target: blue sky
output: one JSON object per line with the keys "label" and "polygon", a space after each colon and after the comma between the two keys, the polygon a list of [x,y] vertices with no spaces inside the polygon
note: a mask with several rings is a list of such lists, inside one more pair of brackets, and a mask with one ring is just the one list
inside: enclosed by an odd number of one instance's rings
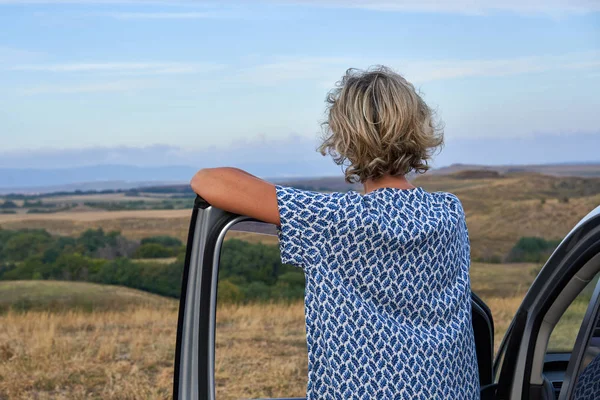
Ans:
{"label": "blue sky", "polygon": [[567,143],[572,138],[585,136],[586,150],[572,145],[561,156],[536,154],[536,162],[571,161],[598,161],[600,157],[588,144],[600,142],[600,1],[529,0],[388,1],[325,1],[203,2],[56,0],[0,0],[0,166],[21,158],[24,166],[55,165],[58,158],[66,165],[86,164],[81,158],[63,159],[80,149],[100,151],[97,163],[115,161],[114,152],[121,152],[117,162],[144,164],[154,161],[132,155],[141,147],[172,149],[154,158],[156,163],[175,164],[194,162],[193,152],[222,154],[222,163],[230,163],[229,152],[241,158],[239,147],[262,153],[252,156],[265,159],[279,148],[315,148],[323,115],[325,94],[349,67],[363,68],[375,64],[387,64],[414,82],[445,122],[448,150],[470,140],[506,143],[501,155],[488,158],[474,157],[463,147],[446,156],[447,162],[527,162],[527,152],[516,161],[509,156],[512,137],[540,153],[540,142]]}

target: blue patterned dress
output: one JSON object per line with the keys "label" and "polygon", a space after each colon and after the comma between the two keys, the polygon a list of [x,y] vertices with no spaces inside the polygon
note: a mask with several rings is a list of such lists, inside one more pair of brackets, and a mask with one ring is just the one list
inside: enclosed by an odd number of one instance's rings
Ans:
{"label": "blue patterned dress", "polygon": [[324,194],[276,186],[281,223],[279,234],[282,262],[302,267],[306,275],[305,310],[308,352],[307,400],[336,399],[479,399],[479,381],[471,317],[469,268],[470,262],[468,235],[462,205],[454,195],[440,192],[429,193],[420,188],[408,190],[382,188],[363,195],[356,192]]}

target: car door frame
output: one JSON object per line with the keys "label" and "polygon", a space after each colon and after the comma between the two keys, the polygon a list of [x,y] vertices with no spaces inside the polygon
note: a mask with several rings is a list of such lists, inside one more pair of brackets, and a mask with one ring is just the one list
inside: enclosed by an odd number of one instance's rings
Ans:
{"label": "car door frame", "polygon": [[220,247],[228,228],[238,222],[251,219],[247,217],[237,216],[213,207],[198,196],[194,203],[188,236],[185,264],[182,280],[177,335],[173,385],[173,399],[197,400],[215,400],[214,366],[216,294],[218,269],[220,252],[214,250]]}

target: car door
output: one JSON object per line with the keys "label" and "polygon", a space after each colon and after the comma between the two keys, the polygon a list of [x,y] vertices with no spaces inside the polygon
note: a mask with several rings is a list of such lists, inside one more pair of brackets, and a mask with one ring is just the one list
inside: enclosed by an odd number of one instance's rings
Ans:
{"label": "car door", "polygon": [[[578,224],[557,249],[531,287],[513,321],[501,346],[498,358],[493,362],[493,321],[491,313],[483,301],[474,295],[472,303],[474,328],[483,399],[528,398],[530,390],[539,393],[539,387],[548,389],[547,382],[520,378],[521,371],[529,376],[538,372],[532,365],[534,356],[539,357],[534,351],[537,342],[533,339],[540,330],[541,324],[540,319],[552,304],[552,300],[577,272],[583,259],[600,248],[600,207]],[[182,283],[175,362],[173,397],[177,399],[216,399],[215,362],[217,291],[221,250],[226,234],[232,227],[247,224],[254,221],[249,217],[232,214],[211,206],[198,196],[195,202],[189,229],[185,267]],[[260,232],[275,234],[275,228],[271,226],[271,232]]]}
{"label": "car door", "polygon": [[[578,223],[562,241],[555,250],[539,273],[526,294],[503,340],[494,364],[494,384],[488,387],[488,398],[499,399],[557,399],[571,357],[571,353],[557,353],[548,351],[548,343],[552,332],[567,309],[584,289],[594,285],[600,273],[600,207],[597,207]],[[590,330],[585,320],[575,328],[574,337],[580,330]],[[548,377],[551,371],[554,377],[552,382]]]}

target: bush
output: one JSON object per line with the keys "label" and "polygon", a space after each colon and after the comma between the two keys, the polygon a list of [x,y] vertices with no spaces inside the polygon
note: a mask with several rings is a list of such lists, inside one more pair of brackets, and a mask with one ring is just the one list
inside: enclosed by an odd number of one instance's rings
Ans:
{"label": "bush", "polygon": [[134,258],[166,258],[174,256],[173,250],[172,250],[162,245],[155,243],[147,243],[141,245],[134,254]]}
{"label": "bush", "polygon": [[83,247],[86,254],[91,254],[101,248],[108,246],[114,246],[116,243],[116,237],[121,234],[118,232],[112,232],[105,234],[102,228],[96,229],[98,230],[89,229],[82,233],[77,240],[77,244]]}
{"label": "bush", "polygon": [[511,250],[507,258],[507,262],[523,262],[544,263],[561,241],[550,241],[537,237],[521,237],[519,240]]}
{"label": "bush", "polygon": [[266,245],[259,243],[255,244],[235,239],[231,239],[224,242],[221,252],[221,260],[219,274],[219,278],[224,279],[234,278],[242,282],[261,282],[269,286],[274,285],[280,275],[290,270],[294,270],[294,267],[282,265],[281,262],[278,247],[273,245]]}
{"label": "bush", "polygon": [[244,294],[246,299],[249,300],[267,301],[272,299],[271,287],[260,281],[254,281],[249,283],[246,287],[243,288]]}
{"label": "bush", "polygon": [[221,303],[238,303],[244,301],[244,294],[238,286],[231,282],[227,280],[222,280],[218,282],[217,299],[218,304]]}
{"label": "bush", "polygon": [[47,248],[51,241],[51,237],[46,231],[23,231],[15,234],[8,238],[2,247],[2,257],[8,261],[22,261],[31,256],[41,253]]}
{"label": "bush", "polygon": [[141,242],[142,245],[147,244],[159,244],[166,247],[179,247],[183,245],[179,239],[169,236],[166,235],[162,236],[155,236],[142,239]]}
{"label": "bush", "polygon": [[18,208],[18,205],[12,201],[10,200],[5,200],[1,205],[0,203],[0,208],[4,209],[11,208]]}
{"label": "bush", "polygon": [[27,212],[29,214],[46,214],[53,213],[57,212],[57,210],[49,209],[28,209]]}

